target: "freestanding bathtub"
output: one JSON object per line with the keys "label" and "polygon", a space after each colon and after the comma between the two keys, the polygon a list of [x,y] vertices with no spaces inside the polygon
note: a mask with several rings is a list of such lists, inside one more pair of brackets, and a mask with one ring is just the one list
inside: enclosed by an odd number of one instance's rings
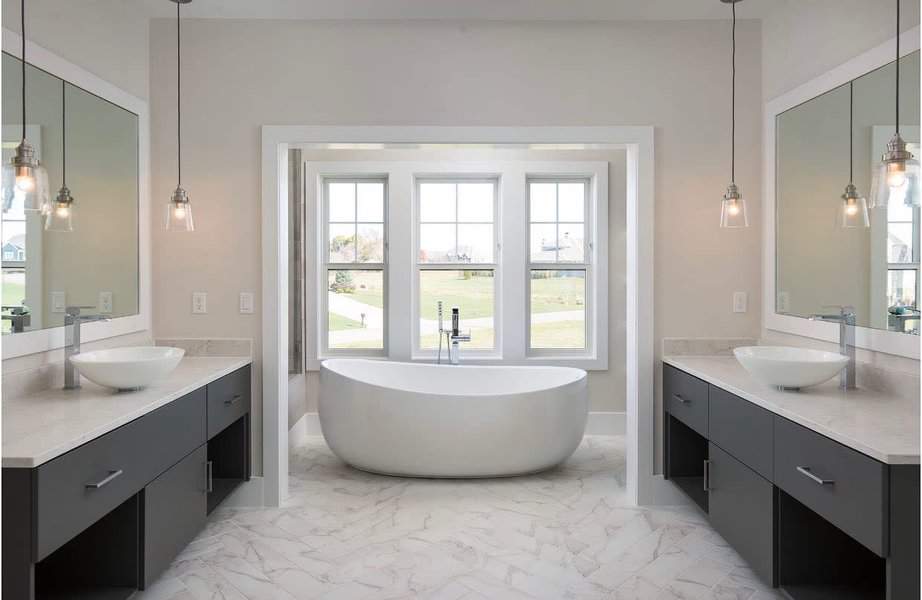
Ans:
{"label": "freestanding bathtub", "polygon": [[588,391],[585,371],[573,368],[536,366],[448,366],[354,359],[332,359],[322,362],[320,377],[319,417],[323,436],[335,455],[356,468],[382,474],[419,477],[462,478],[512,476],[540,471],[557,465],[570,456],[582,439],[588,414]]}

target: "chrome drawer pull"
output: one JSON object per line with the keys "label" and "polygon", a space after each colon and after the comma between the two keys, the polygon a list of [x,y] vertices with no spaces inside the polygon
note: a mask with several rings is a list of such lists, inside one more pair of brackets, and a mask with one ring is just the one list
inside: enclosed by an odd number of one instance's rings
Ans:
{"label": "chrome drawer pull", "polygon": [[703,490],[707,492],[710,491],[710,465],[711,461],[708,459],[703,460]]}
{"label": "chrome drawer pull", "polygon": [[832,485],[836,482],[833,480],[824,479],[818,476],[811,472],[810,467],[802,466],[797,466],[796,469],[798,472],[820,485]]}
{"label": "chrome drawer pull", "polygon": [[208,460],[210,461],[206,461],[206,492],[210,493],[214,491],[213,482],[213,461]]}
{"label": "chrome drawer pull", "polygon": [[224,404],[228,406],[234,405],[242,399],[242,395],[238,394],[235,394],[232,399],[226,399],[224,400]]}
{"label": "chrome drawer pull", "polygon": [[124,473],[120,468],[119,470],[109,471],[109,475],[97,482],[93,483],[89,483],[85,484],[85,488],[90,489],[98,489],[103,487]]}
{"label": "chrome drawer pull", "polygon": [[681,403],[686,404],[690,403],[690,401],[679,394],[673,394],[674,398],[678,400]]}

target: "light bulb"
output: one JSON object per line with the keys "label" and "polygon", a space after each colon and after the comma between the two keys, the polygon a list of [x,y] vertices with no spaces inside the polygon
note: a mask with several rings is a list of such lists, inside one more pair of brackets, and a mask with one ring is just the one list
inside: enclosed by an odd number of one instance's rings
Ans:
{"label": "light bulb", "polygon": [[67,218],[70,213],[70,205],[59,205],[55,211],[57,216],[61,218]]}
{"label": "light bulb", "polygon": [[31,174],[27,173],[23,173],[16,176],[15,184],[17,189],[24,192],[32,192],[35,188],[35,178]]}
{"label": "light bulb", "polygon": [[730,202],[727,209],[730,216],[736,216],[739,214],[740,210],[738,203],[735,200]]}
{"label": "light bulb", "polygon": [[858,211],[857,205],[853,201],[849,201],[846,206],[846,212],[848,216],[855,216]]}
{"label": "light bulb", "polygon": [[174,218],[178,220],[183,220],[186,216],[186,210],[183,204],[174,206],[173,210]]}
{"label": "light bulb", "polygon": [[906,181],[906,164],[902,161],[895,161],[887,164],[887,183],[889,187],[894,188],[902,187]]}

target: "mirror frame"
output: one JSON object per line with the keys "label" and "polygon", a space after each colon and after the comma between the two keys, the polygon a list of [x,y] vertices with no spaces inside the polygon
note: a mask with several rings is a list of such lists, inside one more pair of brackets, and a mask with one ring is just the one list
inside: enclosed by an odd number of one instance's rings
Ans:
{"label": "mirror frame", "polygon": [[[763,281],[762,322],[763,330],[770,330],[838,343],[838,324],[812,320],[776,312],[776,242],[775,219],[776,212],[775,179],[776,147],[775,140],[777,116],[785,111],[847,83],[869,72],[889,64],[894,60],[896,37],[765,103],[763,113],[763,228],[762,277]],[[920,359],[920,336],[858,326],[856,330],[856,347],[916,359]],[[901,58],[920,49],[920,28],[916,26],[900,35]]]}
{"label": "mirror frame", "polygon": [[[138,314],[114,318],[107,322],[94,322],[83,325],[81,334],[83,342],[88,342],[143,331],[151,331],[151,259],[150,170],[149,158],[150,152],[149,111],[147,102],[136,97],[44,48],[26,40],[26,51],[29,63],[133,113],[138,116],[138,266]],[[63,348],[65,344],[64,326],[2,336],[2,359],[5,359]],[[21,36],[3,27],[2,32],[2,50],[21,60]]]}

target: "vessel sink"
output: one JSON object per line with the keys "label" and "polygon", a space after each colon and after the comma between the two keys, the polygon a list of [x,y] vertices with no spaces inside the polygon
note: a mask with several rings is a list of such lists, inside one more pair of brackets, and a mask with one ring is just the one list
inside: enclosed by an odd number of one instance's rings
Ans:
{"label": "vessel sink", "polygon": [[132,390],[142,388],[164,377],[174,370],[184,355],[184,349],[169,347],[143,346],[141,347],[125,347],[78,353],[69,359],[80,373],[91,381],[102,386],[125,390]]}
{"label": "vessel sink", "polygon": [[838,374],[848,363],[848,357],[838,353],[804,348],[776,346],[749,346],[734,349],[734,354],[743,367],[758,381],[776,387],[796,389],[821,384]]}

